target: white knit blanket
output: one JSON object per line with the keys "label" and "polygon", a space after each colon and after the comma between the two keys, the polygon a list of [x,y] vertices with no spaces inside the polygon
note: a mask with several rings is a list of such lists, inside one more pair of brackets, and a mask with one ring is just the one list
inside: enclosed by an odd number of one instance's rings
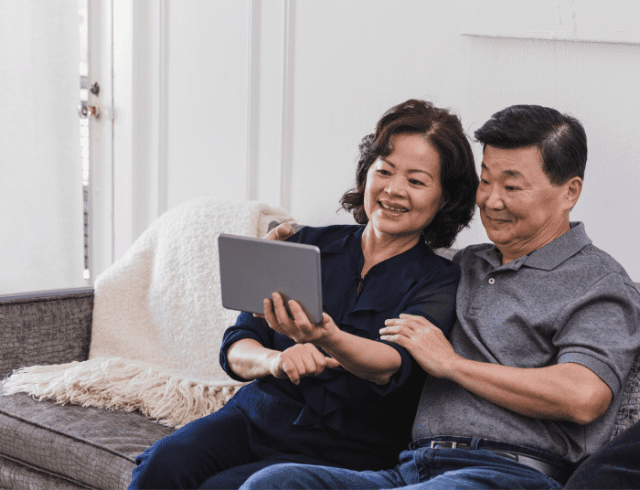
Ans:
{"label": "white knit blanket", "polygon": [[233,380],[219,367],[219,351],[224,329],[233,324],[238,313],[221,307],[217,237],[221,233],[260,237],[264,236],[271,221],[292,222],[286,211],[256,202],[220,200],[201,197],[166,212],[140,236],[125,255],[96,279],[89,360],[50,366],[34,366],[15,371],[2,388],[4,394],[27,392],[41,399],[49,398],[61,403],[68,402],[111,409],[138,410],[166,425],[178,427],[221,408],[242,384]]}

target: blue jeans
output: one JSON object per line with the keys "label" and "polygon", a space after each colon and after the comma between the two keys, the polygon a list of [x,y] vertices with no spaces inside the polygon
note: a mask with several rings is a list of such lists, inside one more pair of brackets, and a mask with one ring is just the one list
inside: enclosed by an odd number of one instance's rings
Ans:
{"label": "blue jeans", "polygon": [[[361,472],[326,466],[319,466],[300,464],[280,464],[268,467],[251,476],[240,489],[242,490],[289,489],[382,489],[406,487],[417,490],[486,489],[562,489],[561,483],[536,470],[488,450],[432,447],[426,446],[401,452],[398,466],[390,470]],[[509,447],[522,452],[530,452],[530,448]],[[477,448],[479,439],[467,439]]]}

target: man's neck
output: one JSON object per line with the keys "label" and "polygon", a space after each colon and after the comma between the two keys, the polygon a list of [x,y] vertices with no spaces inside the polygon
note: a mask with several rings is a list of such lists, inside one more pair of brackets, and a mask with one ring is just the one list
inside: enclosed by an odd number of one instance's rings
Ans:
{"label": "man's neck", "polygon": [[506,244],[495,244],[502,256],[502,266],[521,257],[528,255],[560,237],[570,230],[570,222],[568,220],[551,233],[534,237],[530,240],[520,242],[516,240]]}

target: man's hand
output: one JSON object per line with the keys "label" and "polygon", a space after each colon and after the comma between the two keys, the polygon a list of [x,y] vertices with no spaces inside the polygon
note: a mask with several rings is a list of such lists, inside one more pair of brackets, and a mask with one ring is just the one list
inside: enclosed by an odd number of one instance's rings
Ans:
{"label": "man's hand", "polygon": [[288,377],[293,384],[297,385],[300,383],[300,379],[307,376],[316,376],[322,373],[326,369],[336,368],[340,366],[338,361],[323,354],[312,344],[297,344],[281,352],[279,352],[270,357],[270,371],[273,376],[280,379],[284,379]]}
{"label": "man's hand", "polygon": [[579,364],[569,363],[558,364],[537,368],[520,368],[491,363],[468,360],[456,354],[442,332],[427,320],[418,316],[401,314],[399,319],[386,320],[386,327],[380,330],[381,339],[393,342],[406,348],[426,372],[436,377],[449,379],[475,394],[505,408],[532,418],[558,420],[565,420],[584,425],[591,422],[604,414],[612,399],[612,393],[607,384],[589,369]]}
{"label": "man's hand", "polygon": [[454,351],[450,343],[445,337],[442,331],[422,316],[404,314],[400,314],[399,318],[385,320],[385,327],[380,330],[381,340],[393,342],[405,348],[427,373],[440,378],[445,377],[450,373],[453,361],[460,358]]}
{"label": "man's hand", "polygon": [[280,241],[284,241],[293,235],[294,233],[293,229],[291,224],[287,223],[281,223],[281,224],[269,231],[264,237],[264,239],[276,240]]}

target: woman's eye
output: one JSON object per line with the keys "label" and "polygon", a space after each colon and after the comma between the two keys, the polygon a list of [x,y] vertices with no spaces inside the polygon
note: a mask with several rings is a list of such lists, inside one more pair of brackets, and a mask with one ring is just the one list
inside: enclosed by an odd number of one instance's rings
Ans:
{"label": "woman's eye", "polygon": [[390,175],[390,172],[384,169],[377,169],[376,172],[377,174],[382,175]]}
{"label": "woman's eye", "polygon": [[409,182],[414,185],[423,186],[425,185],[425,183],[421,181],[414,179],[410,179]]}

